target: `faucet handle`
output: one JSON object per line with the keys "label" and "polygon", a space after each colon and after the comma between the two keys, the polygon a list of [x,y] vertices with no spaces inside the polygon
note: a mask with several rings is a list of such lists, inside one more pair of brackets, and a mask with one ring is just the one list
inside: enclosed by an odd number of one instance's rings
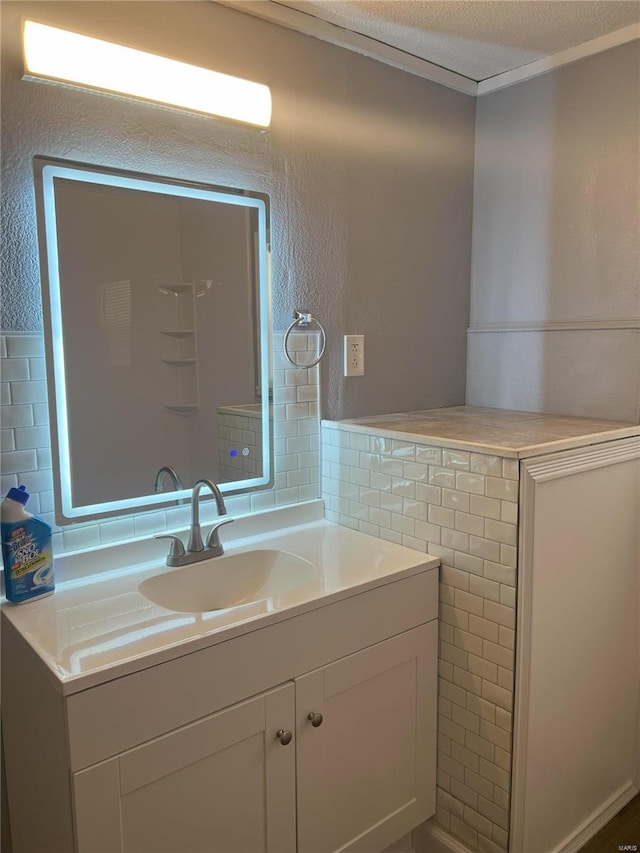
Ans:
{"label": "faucet handle", "polygon": [[175,557],[181,557],[185,555],[185,549],[183,543],[179,537],[171,534],[159,534],[154,536],[154,539],[170,539],[171,541],[168,558]]}
{"label": "faucet handle", "polygon": [[206,546],[207,550],[212,550],[216,552],[210,556],[220,556],[223,552],[223,547],[219,539],[218,531],[220,527],[233,521],[233,518],[224,518],[218,521],[212,528],[208,534]]}

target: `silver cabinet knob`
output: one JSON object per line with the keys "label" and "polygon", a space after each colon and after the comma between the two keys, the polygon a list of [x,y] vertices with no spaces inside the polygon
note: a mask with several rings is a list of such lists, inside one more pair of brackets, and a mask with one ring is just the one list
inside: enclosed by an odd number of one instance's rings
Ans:
{"label": "silver cabinet knob", "polygon": [[313,727],[318,727],[322,724],[323,720],[323,715],[318,712],[310,712],[307,717]]}
{"label": "silver cabinet knob", "polygon": [[292,741],[293,735],[290,730],[279,729],[276,735],[282,745],[286,746]]}

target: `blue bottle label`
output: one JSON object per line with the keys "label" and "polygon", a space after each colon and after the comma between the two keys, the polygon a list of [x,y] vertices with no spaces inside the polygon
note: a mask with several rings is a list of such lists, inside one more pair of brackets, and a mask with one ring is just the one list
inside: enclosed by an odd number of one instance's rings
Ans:
{"label": "blue bottle label", "polygon": [[5,582],[7,599],[14,602],[21,602],[53,591],[55,586],[51,545],[51,538],[48,525],[36,519],[15,523],[1,523],[1,530],[5,571]]}

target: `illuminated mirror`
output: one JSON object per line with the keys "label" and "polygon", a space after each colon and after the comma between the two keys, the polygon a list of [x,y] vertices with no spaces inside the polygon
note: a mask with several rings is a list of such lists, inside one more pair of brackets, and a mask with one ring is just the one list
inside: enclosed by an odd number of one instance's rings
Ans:
{"label": "illuminated mirror", "polygon": [[203,477],[215,480],[226,494],[266,488],[272,483],[272,439],[270,398],[269,205],[266,194],[180,182],[36,158],[35,167],[52,438],[56,519],[64,523],[165,506],[188,496],[195,481]]}

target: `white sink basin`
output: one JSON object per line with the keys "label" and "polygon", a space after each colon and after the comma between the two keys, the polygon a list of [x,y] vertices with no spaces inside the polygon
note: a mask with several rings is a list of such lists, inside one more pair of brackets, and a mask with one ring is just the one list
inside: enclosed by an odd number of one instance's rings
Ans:
{"label": "white sink basin", "polygon": [[299,587],[314,579],[318,573],[312,563],[286,551],[262,549],[248,551],[198,562],[149,578],[139,584],[138,591],[152,602],[168,609],[181,612],[202,612],[226,609],[265,599],[274,598]]}

